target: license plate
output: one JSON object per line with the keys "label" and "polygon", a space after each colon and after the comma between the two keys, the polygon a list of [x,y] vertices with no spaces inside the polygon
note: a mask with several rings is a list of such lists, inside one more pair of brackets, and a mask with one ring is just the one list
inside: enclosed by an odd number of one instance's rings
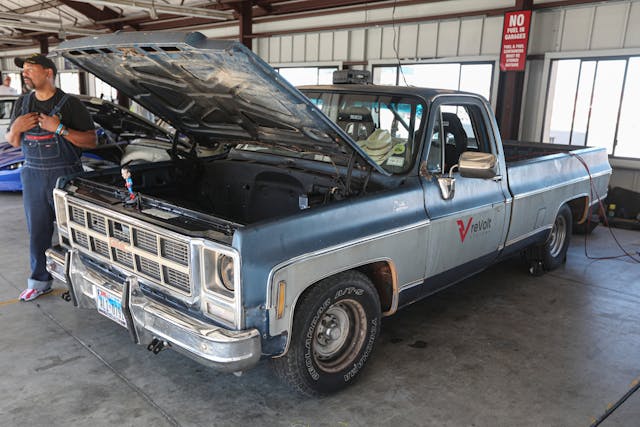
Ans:
{"label": "license plate", "polygon": [[98,287],[97,290],[97,308],[100,313],[125,327],[127,326],[125,318],[122,309],[121,297]]}

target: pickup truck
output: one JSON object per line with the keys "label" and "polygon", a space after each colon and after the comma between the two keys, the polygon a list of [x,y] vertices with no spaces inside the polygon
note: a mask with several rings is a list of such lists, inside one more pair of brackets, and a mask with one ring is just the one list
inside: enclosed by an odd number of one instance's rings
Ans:
{"label": "pickup truck", "polygon": [[[328,394],[347,386],[357,378],[372,353],[381,328],[381,320],[405,306],[464,279],[505,258],[524,252],[534,273],[555,269],[564,262],[573,223],[585,220],[597,194],[604,198],[611,171],[605,149],[502,142],[489,104],[480,96],[448,90],[349,84],[295,88],[255,54],[237,42],[209,40],[200,33],[123,33],[65,41],[56,50],[58,54],[113,86],[173,126],[183,145],[168,148],[169,160],[128,164],[133,179],[134,201],[129,200],[119,168],[60,178],[54,196],[60,245],[48,251],[49,271],[68,286],[70,298],[76,306],[97,310],[128,330],[132,340],[157,353],[167,346],[221,371],[240,373],[269,358],[277,375],[294,389],[306,395]],[[204,156],[195,147],[206,148]]]}

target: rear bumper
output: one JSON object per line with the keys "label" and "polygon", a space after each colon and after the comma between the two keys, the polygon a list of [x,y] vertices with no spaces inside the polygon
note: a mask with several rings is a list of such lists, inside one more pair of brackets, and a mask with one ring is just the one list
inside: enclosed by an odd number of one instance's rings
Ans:
{"label": "rear bumper", "polygon": [[184,353],[203,364],[225,372],[235,372],[249,369],[257,363],[261,354],[261,346],[260,335],[257,329],[234,331],[206,323],[188,316],[181,312],[161,304],[145,296],[141,290],[137,280],[134,276],[129,277],[121,284],[93,269],[87,267],[82,261],[77,251],[66,251],[61,248],[52,248],[47,251],[47,269],[57,279],[67,284],[74,306],[97,309],[98,290],[105,291],[120,298],[122,310],[127,328],[134,342],[145,346],[155,338],[170,343],[173,348]]}

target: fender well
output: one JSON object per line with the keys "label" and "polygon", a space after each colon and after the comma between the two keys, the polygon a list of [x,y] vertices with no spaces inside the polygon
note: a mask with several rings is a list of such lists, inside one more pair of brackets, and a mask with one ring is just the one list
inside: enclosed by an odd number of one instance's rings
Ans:
{"label": "fender well", "polygon": [[581,224],[586,221],[589,210],[589,196],[583,196],[566,202],[570,208],[572,213],[572,218],[575,224]]}
{"label": "fender well", "polygon": [[272,336],[282,335],[286,337],[286,343],[281,352],[274,352],[273,356],[285,354],[290,344],[290,333],[292,329],[295,312],[298,307],[299,298],[322,280],[340,273],[351,270],[358,271],[364,274],[372,283],[376,289],[380,298],[382,315],[387,316],[392,314],[397,310],[398,302],[397,275],[393,260],[377,258],[362,264],[357,264],[334,270],[329,274],[324,275],[320,274],[305,284],[290,279],[296,276],[307,276],[303,274],[288,274],[281,270],[273,274],[269,283],[277,283],[281,280],[287,280],[286,299],[286,306],[283,318],[276,318],[274,314],[277,298],[277,287],[271,287],[269,300],[267,305],[271,308],[269,316],[269,329]]}
{"label": "fender well", "polygon": [[378,261],[358,267],[355,269],[365,274],[374,285],[380,298],[382,315],[391,315],[396,310],[397,306],[394,302],[396,296],[394,279],[395,275],[392,264],[387,261]]}

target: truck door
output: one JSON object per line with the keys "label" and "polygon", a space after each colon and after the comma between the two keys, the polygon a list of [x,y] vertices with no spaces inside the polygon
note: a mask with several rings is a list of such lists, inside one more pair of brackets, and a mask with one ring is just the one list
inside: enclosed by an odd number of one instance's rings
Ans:
{"label": "truck door", "polygon": [[[428,294],[479,271],[496,259],[503,245],[507,229],[509,193],[506,184],[506,170],[501,148],[496,143],[498,136],[494,134],[495,130],[486,107],[480,99],[472,96],[437,97],[430,111],[424,157],[421,167],[421,180],[424,190],[425,209],[431,221],[423,293]],[[442,188],[437,178],[449,176],[453,166],[457,165],[459,156],[466,151],[475,151],[495,154],[499,159],[499,173],[494,179],[462,178],[455,168],[451,175],[455,180],[455,188],[451,197],[447,199],[446,188]]]}

